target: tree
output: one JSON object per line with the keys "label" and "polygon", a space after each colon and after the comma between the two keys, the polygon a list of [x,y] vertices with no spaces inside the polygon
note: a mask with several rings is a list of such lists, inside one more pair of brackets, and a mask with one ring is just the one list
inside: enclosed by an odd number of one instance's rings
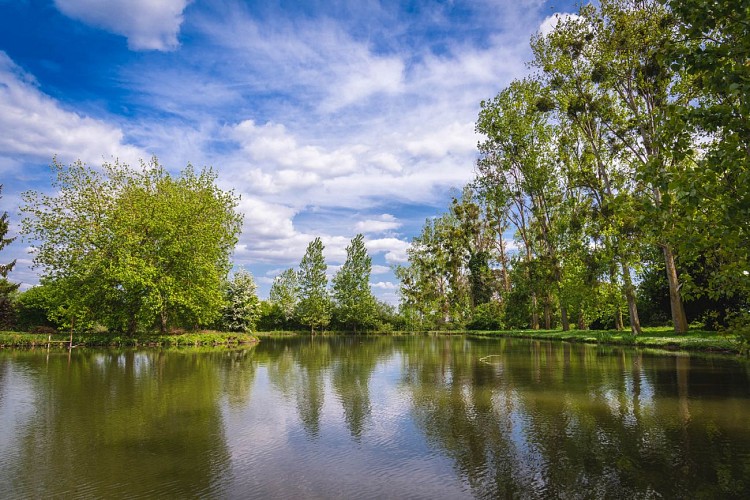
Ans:
{"label": "tree", "polygon": [[284,271],[275,278],[271,287],[269,297],[270,302],[280,313],[283,320],[287,325],[291,322],[295,315],[297,305],[299,301],[299,275],[295,270],[290,268]]}
{"label": "tree", "polygon": [[[559,21],[551,34],[536,37],[531,41],[535,57],[534,65],[542,69],[552,105],[557,110],[557,118],[562,125],[559,140],[559,151],[569,191],[581,194],[583,207],[589,212],[588,217],[577,217],[581,223],[568,226],[579,227],[590,241],[602,247],[602,252],[608,255],[608,271],[610,283],[616,283],[618,266],[622,272],[623,291],[628,304],[630,324],[633,333],[640,334],[640,323],[630,269],[639,255],[637,238],[630,236],[634,214],[634,197],[632,191],[635,172],[623,145],[617,145],[620,138],[612,124],[623,122],[624,111],[616,105],[614,99],[591,79],[596,65],[596,48],[585,44],[595,36],[586,22],[576,18]],[[615,323],[621,327],[619,310],[615,315]],[[570,293],[573,283],[569,279],[567,288]],[[574,241],[573,248],[580,248]]]}
{"label": "tree", "polygon": [[257,287],[250,272],[241,268],[231,279],[227,281],[225,288],[225,296],[226,304],[223,310],[223,325],[227,330],[245,332],[254,330],[255,326],[260,314],[260,303],[257,294]]}
{"label": "tree", "polygon": [[[11,262],[0,266],[0,324],[7,324],[11,318],[12,314],[12,310],[11,295],[19,288],[20,284],[11,283],[7,279],[8,272],[11,272],[15,265],[15,259]],[[0,250],[15,240],[15,237],[9,238],[5,237],[9,229],[8,212],[4,212],[0,217]],[[0,183],[0,194],[3,186]]]}
{"label": "tree", "polygon": [[220,315],[224,300],[222,286],[230,267],[229,257],[241,228],[242,218],[235,210],[239,199],[232,193],[220,190],[215,184],[216,174],[209,168],[196,173],[191,165],[174,178],[153,158],[136,169],[117,162],[104,164],[101,170],[92,169],[79,161],[68,166],[53,161],[53,196],[33,191],[24,193],[23,233],[33,239],[32,246],[36,249],[35,264],[43,267],[45,277],[64,299],[64,309],[70,314],[71,326],[78,320],[96,320],[116,331],[125,330],[131,335],[140,327],[149,328],[157,324],[161,331],[166,331],[170,321],[190,326],[213,323]]}
{"label": "tree", "polygon": [[[709,270],[703,286],[698,286],[699,277],[690,272],[686,274],[684,291],[692,298],[706,296],[712,300],[750,302],[750,169],[750,66],[747,61],[750,53],[750,2],[746,0],[668,0],[667,4],[676,18],[679,35],[664,50],[664,64],[685,73],[697,95],[687,107],[672,107],[673,130],[688,130],[702,138],[693,164],[673,180],[680,210],[677,231],[683,236],[675,241],[684,266],[696,268],[695,263],[704,263]],[[744,321],[750,322],[750,315],[746,312],[732,311],[745,316]]]}
{"label": "tree", "polygon": [[297,306],[297,314],[302,324],[310,327],[311,333],[315,334],[315,327],[323,328],[329,324],[331,317],[331,303],[327,288],[326,265],[323,254],[324,246],[320,238],[316,237],[308,246],[300,264],[299,277],[300,300]]}
{"label": "tree", "polygon": [[611,132],[615,145],[627,153],[635,174],[634,179],[639,185],[638,195],[642,202],[643,224],[649,230],[652,241],[662,250],[670,291],[670,305],[675,332],[687,332],[688,326],[683,304],[674,242],[685,235],[679,232],[675,185],[670,181],[684,169],[690,138],[687,130],[680,130],[670,127],[670,119],[675,110],[686,106],[693,97],[693,90],[683,75],[664,62],[661,56],[665,47],[675,40],[676,27],[674,19],[668,10],[656,0],[603,0],[599,7],[588,5],[581,8],[580,15],[585,21],[590,39],[586,43],[592,49],[586,53],[592,62],[591,80],[596,86],[597,91],[610,100],[609,108],[616,108],[618,112],[604,115],[603,123]]}
{"label": "tree", "polygon": [[[543,295],[544,304],[545,328],[551,328],[552,293],[555,283],[559,283],[559,270],[556,247],[551,225],[561,197],[552,151],[554,130],[541,103],[544,97],[544,90],[540,82],[532,78],[514,81],[491,101],[483,101],[475,129],[486,136],[486,140],[479,144],[480,155],[478,170],[484,185],[499,192],[493,196],[507,201],[508,218],[515,227],[523,245],[531,305],[531,324],[533,329],[539,329],[538,298]],[[567,313],[563,306],[560,314],[567,329]],[[546,283],[537,278],[549,277]]]}
{"label": "tree", "polygon": [[346,249],[347,255],[346,260],[333,279],[333,295],[336,306],[336,312],[339,320],[356,333],[358,327],[368,326],[375,320],[375,299],[370,290],[371,259],[367,252],[362,234],[358,234]]}

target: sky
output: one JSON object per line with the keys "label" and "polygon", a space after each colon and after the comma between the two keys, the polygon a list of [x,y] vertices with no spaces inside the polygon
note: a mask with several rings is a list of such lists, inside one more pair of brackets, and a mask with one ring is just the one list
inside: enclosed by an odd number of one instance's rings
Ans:
{"label": "sky", "polygon": [[[345,248],[356,234],[362,233],[373,261],[371,284],[375,296],[390,303],[398,303],[398,284],[391,267],[405,263],[407,247],[426,219],[444,212],[453,196],[473,178],[479,137],[473,130],[482,100],[489,100],[514,79],[529,74],[530,36],[549,27],[558,13],[574,12],[573,3],[536,0],[413,1],[67,0],[0,0],[0,181],[3,185],[0,212],[7,210],[11,225],[8,236],[19,235],[21,194],[28,189],[51,193],[51,158],[67,164],[80,159],[94,168],[116,159],[134,166],[154,156],[171,172],[177,174],[188,164],[214,167],[220,187],[241,196],[238,209],[244,216],[243,230],[232,257],[236,267],[244,267],[254,274],[261,298],[265,298],[275,275],[298,265],[310,240],[321,236],[331,276],[345,260]],[[31,242],[20,237],[0,253],[0,263],[18,259],[9,279],[26,289],[38,282],[42,269],[32,267]]]}

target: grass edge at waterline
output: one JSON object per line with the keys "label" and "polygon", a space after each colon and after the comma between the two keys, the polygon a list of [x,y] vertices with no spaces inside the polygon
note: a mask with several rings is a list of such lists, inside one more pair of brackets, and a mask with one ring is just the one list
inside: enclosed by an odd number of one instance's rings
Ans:
{"label": "grass edge at waterline", "polygon": [[684,334],[675,334],[671,327],[646,327],[640,335],[634,335],[628,330],[572,330],[568,331],[556,330],[527,330],[483,331],[463,332],[469,335],[484,337],[491,337],[522,338],[544,340],[557,340],[561,341],[654,348],[669,350],[682,350],[739,354],[748,352],[743,336],[730,332],[718,332],[702,330],[691,330]]}
{"label": "grass edge at waterline", "polygon": [[[74,334],[72,338],[73,346],[80,346],[93,347],[97,346],[106,347],[110,346],[125,347],[152,346],[156,347],[201,346],[218,346],[223,345],[230,346],[254,344],[260,341],[257,337],[248,333],[208,331],[189,332],[176,334],[142,334],[131,337],[124,335],[111,335],[106,333],[90,334]],[[49,345],[69,347],[70,333],[30,333],[6,331],[0,331],[0,347],[40,347]]]}

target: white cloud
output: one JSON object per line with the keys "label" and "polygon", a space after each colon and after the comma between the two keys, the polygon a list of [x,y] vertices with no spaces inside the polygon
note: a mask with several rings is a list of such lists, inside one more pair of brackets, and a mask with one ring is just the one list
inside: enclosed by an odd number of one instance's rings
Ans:
{"label": "white cloud", "polygon": [[366,234],[371,233],[380,233],[396,229],[402,226],[402,223],[397,220],[392,214],[383,214],[377,218],[360,221],[355,225],[355,231]]}
{"label": "white cloud", "polygon": [[372,283],[371,285],[373,288],[385,290],[396,290],[400,287],[398,285],[392,282],[386,282],[380,281],[382,282]]}
{"label": "white cloud", "polygon": [[340,67],[335,69],[336,73],[345,76],[336,93],[331,93],[322,104],[322,110],[328,112],[337,110],[342,107],[366,100],[370,96],[381,92],[394,94],[403,91],[404,86],[403,81],[404,63],[399,59],[392,57],[388,58],[376,57],[359,46],[357,59],[345,61]]}
{"label": "white cloud", "polygon": [[0,157],[8,158],[31,157],[39,161],[48,162],[57,154],[61,161],[67,162],[79,159],[92,164],[100,164],[104,158],[118,157],[126,162],[136,164],[139,158],[148,158],[148,153],[125,143],[124,134],[121,129],[105,122],[65,109],[56,101],[40,91],[32,77],[16,65],[5,52],[0,51],[0,131]]}
{"label": "white cloud", "polygon": [[381,238],[379,239],[367,240],[366,245],[370,253],[374,254],[383,253],[387,263],[392,264],[407,262],[408,257],[406,252],[410,245],[408,242],[395,238]]}
{"label": "white cloud", "polygon": [[371,270],[371,274],[376,275],[381,274],[385,274],[391,272],[391,268],[387,266],[379,265],[373,265]]}
{"label": "white cloud", "polygon": [[55,0],[55,5],[63,14],[91,25],[127,37],[128,47],[133,50],[158,50],[163,51],[175,49],[179,44],[177,36],[183,21],[183,12],[188,4],[188,0],[70,0]]}
{"label": "white cloud", "polygon": [[233,136],[255,164],[266,165],[271,164],[282,169],[276,173],[281,177],[288,175],[286,181],[293,180],[298,177],[297,172],[301,170],[308,172],[309,177],[306,181],[302,181],[302,185],[315,183],[322,177],[328,177],[350,173],[356,170],[356,161],[351,151],[340,149],[328,152],[322,148],[310,145],[299,145],[297,139],[288,133],[284,125],[269,122],[262,126],[258,126],[251,120],[245,120],[234,127]]}

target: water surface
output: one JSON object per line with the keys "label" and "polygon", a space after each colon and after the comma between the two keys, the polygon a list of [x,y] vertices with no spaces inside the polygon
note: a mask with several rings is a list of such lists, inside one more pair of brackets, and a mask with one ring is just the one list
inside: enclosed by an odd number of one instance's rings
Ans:
{"label": "water surface", "polygon": [[737,498],[750,496],[750,367],[742,358],[657,354],[652,351],[511,339],[480,339],[440,336],[432,337],[330,337],[267,339],[250,349],[108,350],[0,350],[0,491],[4,498],[82,497],[341,498],[616,498],[673,497]]}

